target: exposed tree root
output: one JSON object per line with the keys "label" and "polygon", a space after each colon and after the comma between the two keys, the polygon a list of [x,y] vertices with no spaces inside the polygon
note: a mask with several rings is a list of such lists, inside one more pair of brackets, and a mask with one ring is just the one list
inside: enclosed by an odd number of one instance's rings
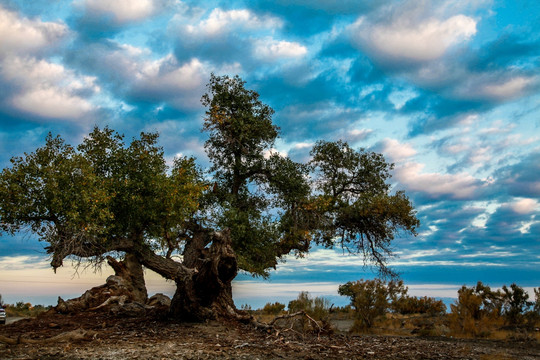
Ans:
{"label": "exposed tree root", "polygon": [[99,332],[88,330],[78,329],[71,331],[62,333],[53,337],[44,339],[27,339],[20,336],[15,339],[0,335],[0,342],[8,345],[29,344],[44,344],[48,343],[69,342],[85,340],[89,340],[95,337]]}
{"label": "exposed tree root", "polygon": [[107,306],[115,302],[117,302],[119,306],[123,306],[128,299],[129,298],[125,295],[120,295],[122,296],[112,296],[110,297],[101,304],[95,307],[90,308],[87,310],[91,311],[94,311]]}

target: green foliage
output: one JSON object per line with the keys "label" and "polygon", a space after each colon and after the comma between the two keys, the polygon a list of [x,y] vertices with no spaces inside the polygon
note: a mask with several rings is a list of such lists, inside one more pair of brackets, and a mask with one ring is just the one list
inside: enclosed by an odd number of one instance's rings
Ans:
{"label": "green foliage", "polygon": [[50,309],[52,306],[35,305],[34,307],[31,303],[26,302],[20,301],[15,304],[4,304],[5,310],[7,315],[11,317],[34,317]]}
{"label": "green foliage", "polygon": [[386,266],[386,258],[392,255],[390,244],[396,231],[403,230],[414,234],[418,221],[408,199],[401,192],[390,196],[387,182],[392,165],[387,164],[381,155],[364,151],[354,151],[344,143],[319,142],[313,149],[313,161],[307,165],[299,164],[271,152],[273,144],[278,135],[278,128],[270,121],[274,110],[261,102],[257,93],[245,88],[245,82],[238,77],[212,76],[202,102],[207,108],[204,126],[209,138],[205,145],[215,177],[214,189],[211,200],[216,224],[222,228],[230,228],[240,268],[259,275],[267,275],[268,268],[273,268],[281,256],[294,251],[298,256],[308,251],[312,240],[330,247],[335,245],[334,240],[338,237],[341,245],[352,251],[362,253],[366,262],[375,263],[386,275],[391,273]]}
{"label": "green foliage", "polygon": [[388,312],[391,307],[391,303],[402,296],[406,294],[407,290],[402,281],[393,281],[386,282],[377,278],[372,280],[361,280],[350,282],[339,286],[338,291],[340,295],[349,297],[354,308],[356,319],[352,330],[361,331],[370,329],[374,324],[376,318],[383,315]]}
{"label": "green foliage", "polygon": [[313,157],[311,164],[315,168],[317,176],[315,183],[321,198],[325,200],[320,209],[323,219],[319,224],[320,230],[317,234],[317,241],[328,246],[332,246],[336,238],[341,246],[352,252],[361,253],[366,261],[377,265],[382,275],[395,275],[386,265],[387,259],[392,256],[391,242],[397,232],[402,231],[414,234],[419,223],[411,203],[402,191],[390,195],[390,186],[387,182],[393,165],[385,162],[383,155],[363,150],[355,151],[342,141],[334,142],[318,141],[311,153]]}
{"label": "green foliage", "polygon": [[268,302],[270,303],[265,304],[265,305],[262,310],[263,314],[270,315],[278,315],[284,310],[285,306],[286,305],[278,302],[272,303]]}
{"label": "green foliage", "polygon": [[[308,247],[298,241],[290,241],[288,234],[298,232],[290,220],[290,208],[296,203],[304,201],[309,191],[309,186],[306,180],[306,168],[287,159],[268,155],[278,134],[278,128],[272,124],[271,117],[274,111],[267,105],[261,102],[256,92],[245,88],[245,83],[237,76],[233,78],[212,75],[208,87],[208,92],[203,96],[201,102],[208,107],[203,128],[210,136],[205,146],[209,157],[213,164],[210,170],[214,172],[214,186],[209,206],[213,208],[213,221],[218,228],[230,228],[234,248],[237,254],[240,268],[258,275],[267,275],[268,269],[276,266],[278,258],[292,250],[307,251]],[[275,213],[281,210],[284,216],[276,218]]]}
{"label": "green foliage", "polygon": [[0,175],[0,214],[2,230],[12,233],[27,226],[49,244],[46,250],[53,255],[53,267],[61,266],[64,256],[93,257],[96,262],[102,262],[103,254],[111,250],[118,250],[118,241],[128,238],[144,246],[159,246],[163,250],[179,248],[178,239],[169,236],[185,224],[198,208],[198,200],[206,187],[193,159],[177,159],[171,173],[168,174],[161,148],[157,144],[157,134],[143,133],[128,145],[124,143],[122,136],[108,128],[103,129],[95,128],[76,149],[66,144],[63,139],[49,135],[44,146],[22,158],[12,158],[12,168],[4,169]]}

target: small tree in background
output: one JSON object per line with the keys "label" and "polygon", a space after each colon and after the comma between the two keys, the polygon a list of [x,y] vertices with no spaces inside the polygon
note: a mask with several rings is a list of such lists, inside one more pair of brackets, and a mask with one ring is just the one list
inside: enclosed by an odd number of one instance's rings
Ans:
{"label": "small tree in background", "polygon": [[405,295],[407,291],[403,284],[403,280],[386,282],[377,278],[372,280],[360,280],[353,282],[349,282],[338,287],[338,293],[343,296],[348,296],[351,300],[351,304],[354,308],[356,317],[355,322],[353,326],[353,330],[360,331],[367,330],[373,327],[376,318],[385,314],[390,308],[391,302]]}
{"label": "small tree in background", "polygon": [[308,291],[301,291],[298,296],[297,299],[290,301],[288,305],[288,309],[290,313],[301,311],[305,311],[305,312],[316,320],[324,320],[328,317],[331,306],[331,304],[329,300],[323,297],[318,297],[312,298]]}
{"label": "small tree in background", "polygon": [[529,297],[528,293],[521,287],[514,283],[508,288],[505,284],[502,288],[504,295],[504,303],[503,307],[504,311],[504,314],[507,324],[512,325],[519,325],[523,323],[525,313],[533,304],[532,302],[528,301]]}
{"label": "small tree in background", "polygon": [[487,313],[482,306],[486,298],[483,299],[482,294],[477,291],[474,287],[469,288],[464,285],[458,292],[458,298],[455,303],[451,305],[450,323],[451,327],[455,333],[476,336],[480,334],[480,329],[477,325],[480,320],[486,318]]}
{"label": "small tree in background", "polygon": [[504,321],[507,325],[514,326],[518,326],[523,324],[526,317],[533,318],[528,315],[534,303],[529,301],[529,296],[523,288],[514,283],[509,286],[503,285],[502,290],[493,290],[479,281],[475,287],[470,287],[463,286],[458,292],[458,298],[455,304],[451,305],[450,324],[454,332],[460,334],[476,336],[485,336],[490,333],[485,329],[495,326],[501,326]]}

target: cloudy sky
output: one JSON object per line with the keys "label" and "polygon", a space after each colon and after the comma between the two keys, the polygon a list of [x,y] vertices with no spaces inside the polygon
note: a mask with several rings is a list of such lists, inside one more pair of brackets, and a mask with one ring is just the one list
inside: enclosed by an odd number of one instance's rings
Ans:
{"label": "cloudy sky", "polygon": [[[168,160],[179,154],[196,156],[204,167],[207,163],[203,147],[205,135],[200,132],[203,110],[200,99],[210,74],[238,74],[276,110],[274,120],[282,129],[276,148],[296,161],[308,160],[310,147],[319,139],[348,141],[351,145],[381,152],[395,165],[393,181],[395,189],[404,189],[415,204],[422,224],[418,237],[397,239],[394,248],[399,257],[392,262],[407,284],[428,295],[447,296],[449,290],[481,280],[494,286],[516,282],[525,287],[540,286],[540,2],[535,0],[373,1],[352,0],[198,1],[164,0],[0,0],[0,166],[9,166],[9,159],[42,145],[48,132],[59,134],[75,145],[96,125],[109,126],[130,138],[142,131],[158,131]],[[0,292],[8,302],[36,296],[44,285],[51,296],[42,302],[54,302],[53,295],[74,296],[91,285],[100,283],[106,272],[94,276],[89,270],[77,277],[70,268],[55,276],[47,264],[42,245],[28,233],[14,237],[0,236]],[[263,288],[276,296],[285,296],[288,291],[309,290],[316,294],[334,294],[338,283],[373,276],[358,258],[343,255],[340,251],[315,249],[307,259],[291,259],[276,270]],[[237,303],[256,301],[252,290],[260,287],[260,281],[241,274],[236,285]]]}

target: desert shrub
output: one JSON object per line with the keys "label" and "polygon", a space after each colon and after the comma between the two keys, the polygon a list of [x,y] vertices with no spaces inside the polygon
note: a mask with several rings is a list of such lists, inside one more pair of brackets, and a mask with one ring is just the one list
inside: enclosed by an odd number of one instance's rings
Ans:
{"label": "desert shrub", "polygon": [[326,298],[322,297],[315,297],[313,300],[312,310],[311,310],[310,314],[314,319],[319,320],[324,320],[328,318],[331,306],[330,300]]}
{"label": "desert shrub", "polygon": [[32,304],[20,301],[15,304],[4,304],[5,309],[8,316],[27,317],[33,317],[39,315],[39,314],[48,310],[52,307],[48,306],[38,305],[32,306]]}
{"label": "desert shrub", "polygon": [[527,323],[527,326],[532,327],[538,327],[536,326],[540,321],[540,288],[534,288],[535,300],[536,301],[532,302],[531,307],[529,311],[525,313],[525,319]]}
{"label": "desert shrub", "polygon": [[525,290],[514,283],[508,287],[504,285],[501,290],[494,291],[488,286],[478,282],[476,286],[470,288],[463,286],[458,292],[458,299],[455,304],[451,305],[450,323],[452,330],[456,333],[472,336],[484,336],[488,334],[485,329],[500,326],[503,320],[509,326],[515,327],[523,324],[527,319],[530,324],[533,316],[530,310],[535,303],[528,301],[529,296]]}
{"label": "desert shrub", "polygon": [[277,315],[281,313],[284,310],[285,306],[284,304],[277,302],[273,303],[266,303],[262,310],[263,314],[270,315]]}
{"label": "desert shrub", "polygon": [[518,325],[522,324],[524,319],[524,315],[527,310],[533,306],[533,302],[528,301],[529,297],[528,293],[521,287],[514,283],[508,288],[505,284],[502,288],[504,295],[503,313],[506,321],[508,325]]}
{"label": "desert shrub", "polygon": [[540,287],[538,288],[534,288],[535,297],[535,301],[533,306],[533,311],[539,315],[540,315]]}
{"label": "desert shrub", "polygon": [[251,312],[253,312],[251,305],[247,304],[242,304],[240,308],[241,308],[242,311]]}
{"label": "desert shrub", "polygon": [[[489,287],[485,287],[480,283],[481,287],[474,288],[474,287],[469,288],[464,285],[458,292],[458,298],[455,303],[451,305],[450,324],[451,329],[456,333],[471,336],[480,336],[480,327],[478,322],[485,319],[489,313],[483,306],[484,302],[483,295],[487,294]],[[477,289],[483,289],[481,292],[477,291]]]}
{"label": "desert shrub", "polygon": [[323,297],[312,298],[307,291],[301,291],[298,296],[297,299],[290,301],[288,305],[288,310],[292,313],[300,311],[304,311],[316,320],[323,320],[328,317],[331,304],[329,300]]}
{"label": "desert shrub", "polygon": [[346,284],[339,286],[338,293],[343,296],[348,296],[351,300],[351,304],[355,310],[355,322],[353,326],[353,331],[364,331],[370,329],[374,324],[376,318],[385,314],[390,308],[390,304],[406,294],[407,290],[402,281],[394,281],[386,282],[378,278],[371,280],[360,280],[353,282],[347,282]]}
{"label": "desert shrub", "polygon": [[394,312],[399,313],[404,315],[411,314],[428,314],[433,316],[443,314],[446,312],[446,306],[442,300],[437,300],[431,297],[417,297],[405,295],[397,299],[392,302],[391,307]]}

